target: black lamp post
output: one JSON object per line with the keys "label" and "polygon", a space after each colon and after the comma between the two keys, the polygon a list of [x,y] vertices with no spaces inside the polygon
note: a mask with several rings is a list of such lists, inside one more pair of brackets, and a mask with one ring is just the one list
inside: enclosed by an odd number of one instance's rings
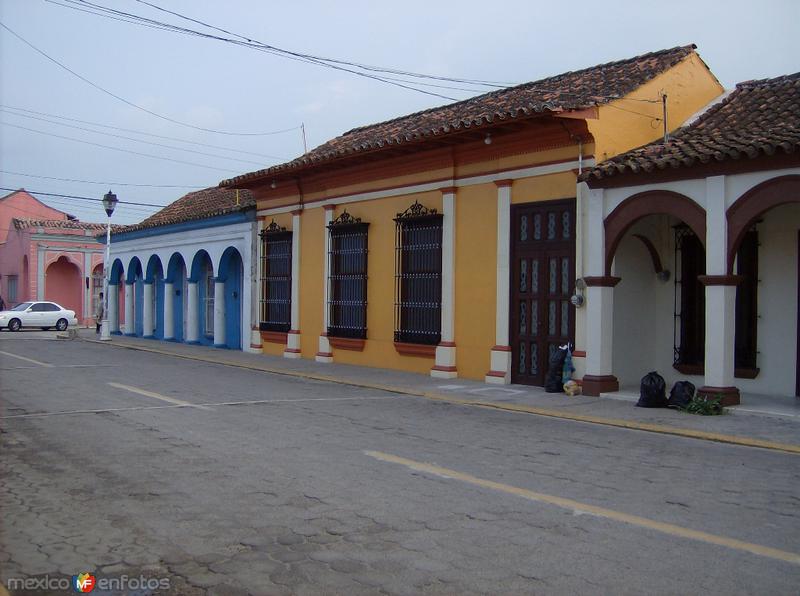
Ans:
{"label": "black lamp post", "polygon": [[117,196],[110,191],[104,195],[102,202],[108,218],[107,223],[107,228],[105,254],[103,271],[104,285],[103,283],[104,293],[104,302],[103,317],[101,325],[101,340],[110,340],[110,332],[108,318],[108,307],[110,299],[108,292],[110,269],[109,265],[110,251],[111,217],[118,202]]}

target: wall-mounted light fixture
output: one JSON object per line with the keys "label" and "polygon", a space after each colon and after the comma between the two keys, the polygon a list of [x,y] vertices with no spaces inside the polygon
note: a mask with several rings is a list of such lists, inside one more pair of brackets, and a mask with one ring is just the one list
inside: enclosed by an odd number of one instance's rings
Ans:
{"label": "wall-mounted light fixture", "polygon": [[275,180],[273,179],[270,186],[273,190],[274,189],[277,187],[277,184]]}
{"label": "wall-mounted light fixture", "polygon": [[586,288],[586,284],[582,277],[575,280],[575,293],[570,297],[570,301],[573,306],[577,308],[582,307],[585,301],[584,295],[584,291]]}
{"label": "wall-mounted light fixture", "polygon": [[491,145],[492,144],[492,140],[491,133],[486,133],[486,135],[484,139],[484,143],[487,145]]}

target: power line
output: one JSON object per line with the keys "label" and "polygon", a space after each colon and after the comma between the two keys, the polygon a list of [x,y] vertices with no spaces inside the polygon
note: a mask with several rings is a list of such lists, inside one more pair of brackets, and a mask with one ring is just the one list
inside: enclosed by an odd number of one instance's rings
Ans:
{"label": "power line", "polygon": [[[361,72],[341,65],[345,61],[328,60],[309,55],[292,52],[254,41],[236,34],[232,34],[247,41],[239,41],[173,25],[112,9],[80,0],[76,0],[84,4],[115,14],[124,15],[146,23],[162,25],[158,28],[188,35],[197,36],[247,47],[286,58],[350,73],[366,78],[375,80],[428,95],[457,102],[455,98],[415,87],[412,85],[426,85],[422,83],[405,81],[406,84],[365,72]],[[210,25],[204,25],[210,28],[215,28]],[[352,64],[356,69],[359,66]]]}
{"label": "power line", "polygon": [[[79,4],[91,7],[100,12],[94,12],[60,4],[58,5],[104,17],[182,34],[202,37],[262,51],[287,58],[340,70],[392,84],[393,80],[407,83],[475,92],[481,90],[444,86],[390,77],[379,77],[353,71],[342,66],[357,68],[370,72],[386,73],[417,78],[467,84],[502,89],[513,84],[493,81],[439,76],[371,65],[332,58],[328,58],[284,49],[261,42],[171,10],[166,9],[145,0],[134,0],[139,3],[160,11],[225,34],[240,38],[237,40],[213,35],[111,8],[84,0],[63,0],[72,4]],[[650,103],[660,103],[660,99],[626,98],[609,95],[594,95],[598,99],[636,101]],[[537,86],[536,91],[543,93],[556,93],[564,95],[581,95],[580,93],[567,91],[563,89],[548,89]],[[457,99],[402,85],[398,85],[406,88],[455,101]],[[51,0],[46,1],[56,3]]]}
{"label": "power line", "polygon": [[0,111],[12,115],[30,119],[88,132],[136,142],[194,154],[250,164],[258,165],[263,167],[263,162],[259,162],[248,160],[184,148],[157,142],[138,139],[131,137],[108,132],[94,130],[76,125],[58,122],[53,120],[27,114],[22,114],[0,108]]}
{"label": "power line", "polygon": [[270,155],[222,146],[168,136],[145,132],[143,131],[110,125],[44,112],[42,112],[5,104],[0,104],[0,107],[42,116],[64,120],[127,132],[158,138],[217,149],[238,153],[279,160],[286,160],[287,158],[279,156]]}
{"label": "power line", "polygon": [[63,139],[117,151],[151,158],[160,160],[167,161],[205,168],[211,170],[216,170],[226,172],[238,173],[238,170],[232,170],[223,168],[219,168],[202,164],[169,158],[130,150],[101,144],[47,132],[22,126],[0,121],[0,125],[8,126],[44,135]]}
{"label": "power line", "polygon": [[15,37],[35,51],[79,79],[100,91],[132,107],[169,122],[194,129],[217,134],[236,136],[268,136],[298,130],[299,126],[287,129],[269,132],[249,133],[223,131],[201,127],[187,123],[159,114],[130,101],[102,87],[86,78],[49,55],[25,39],[0,21],[0,27],[4,28]]}
{"label": "power line", "polygon": [[48,176],[31,174],[0,169],[0,173],[4,173],[14,175],[42,179],[99,185],[104,186],[128,186],[137,187],[160,188],[177,188],[200,189],[208,188],[205,186],[181,185],[169,185],[147,184],[101,181],[92,181],[79,179],[63,178]]}
{"label": "power line", "polygon": [[[25,192],[32,194],[38,194],[48,196],[60,197],[87,201],[102,202],[103,198],[87,197],[74,195],[70,195],[58,193],[51,193],[26,189]],[[167,205],[118,200],[118,204],[141,206],[162,208]],[[10,188],[0,187],[0,190],[15,192],[21,190],[18,188]]]}

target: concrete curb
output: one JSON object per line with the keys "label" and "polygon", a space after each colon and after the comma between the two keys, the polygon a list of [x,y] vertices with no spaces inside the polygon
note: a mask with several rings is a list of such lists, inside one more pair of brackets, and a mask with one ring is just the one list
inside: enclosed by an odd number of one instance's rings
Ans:
{"label": "concrete curb", "polygon": [[82,337],[85,342],[109,345],[120,348],[153,353],[191,360],[223,365],[280,375],[377,390],[463,406],[483,408],[559,419],[674,436],[788,453],[800,455],[800,445],[774,442],[760,439],[680,428],[666,425],[571,413],[548,409],[514,404],[465,399],[434,392],[412,390],[400,387],[350,380],[332,376],[250,364],[221,359],[214,359],[199,355],[188,355],[142,346],[116,344]]}

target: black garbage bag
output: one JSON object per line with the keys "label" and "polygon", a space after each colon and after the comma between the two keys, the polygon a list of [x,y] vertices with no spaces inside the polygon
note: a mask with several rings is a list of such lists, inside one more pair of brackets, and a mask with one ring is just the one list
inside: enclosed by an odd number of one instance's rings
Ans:
{"label": "black garbage bag", "polygon": [[694,384],[688,381],[677,381],[671,389],[667,405],[667,407],[681,409],[687,406],[694,397],[696,388]]}
{"label": "black garbage bag", "polygon": [[548,370],[545,380],[545,391],[549,393],[563,393],[563,384],[562,379],[564,363],[567,355],[567,350],[558,348],[553,353],[550,359]]}
{"label": "black garbage bag", "polygon": [[642,377],[640,388],[640,397],[636,405],[639,407],[654,408],[667,407],[666,387],[664,378],[655,371],[653,371]]}

